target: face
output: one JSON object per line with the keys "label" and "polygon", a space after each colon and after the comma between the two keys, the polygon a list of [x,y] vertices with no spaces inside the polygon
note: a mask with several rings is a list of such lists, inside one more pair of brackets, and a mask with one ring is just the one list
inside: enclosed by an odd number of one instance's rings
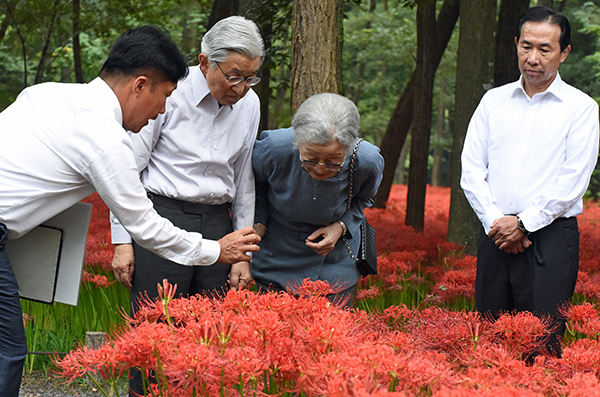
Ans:
{"label": "face", "polygon": [[261,57],[253,59],[232,51],[225,62],[219,62],[222,71],[215,65],[214,70],[209,63],[206,54],[199,54],[200,67],[207,81],[207,83],[212,95],[219,104],[224,105],[233,105],[246,95],[250,88],[244,84],[244,81],[234,85],[229,85],[226,78],[223,73],[229,77],[237,76],[246,77],[257,76],[261,63]]}
{"label": "face", "polygon": [[152,77],[140,76],[135,79],[133,90],[134,94],[132,97],[133,104],[129,113],[123,115],[123,124],[124,128],[135,133],[139,132],[148,122],[151,119],[155,119],[160,114],[165,112],[165,106],[166,100],[176,88],[177,84],[167,80],[158,81],[152,84]]}
{"label": "face", "polygon": [[523,24],[519,40],[515,39],[517,50],[519,68],[523,76],[523,82],[526,92],[530,97],[537,93],[545,91],[555,78],[560,65],[567,57],[571,49],[570,45],[561,52],[559,39],[561,31],[558,25],[545,22],[540,23],[528,21]]}
{"label": "face", "polygon": [[[300,158],[304,160],[309,160],[316,161],[320,163],[330,163],[341,164],[344,162],[346,155],[346,149],[336,138],[330,143],[325,145],[309,144],[303,144],[299,145],[300,151]],[[337,170],[329,170],[320,164],[310,168],[305,166],[304,169],[309,173],[312,178],[319,180],[324,180],[335,176],[340,172]]]}

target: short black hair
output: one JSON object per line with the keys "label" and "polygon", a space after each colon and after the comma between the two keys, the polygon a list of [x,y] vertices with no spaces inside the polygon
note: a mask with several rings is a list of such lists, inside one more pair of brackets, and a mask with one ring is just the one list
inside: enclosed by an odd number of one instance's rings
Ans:
{"label": "short black hair", "polygon": [[568,19],[564,14],[556,12],[548,7],[540,6],[530,8],[521,14],[519,18],[516,37],[517,37],[517,43],[520,39],[522,28],[525,22],[536,22],[540,23],[545,22],[558,25],[561,30],[559,41],[562,53],[570,44],[571,34],[571,27]]}
{"label": "short black hair", "polygon": [[188,74],[188,67],[184,55],[165,32],[156,26],[147,25],[126,31],[117,38],[110,51],[107,59],[102,67],[100,74],[121,74],[127,76],[131,76],[138,72],[147,70],[160,72],[169,80],[175,83]]}

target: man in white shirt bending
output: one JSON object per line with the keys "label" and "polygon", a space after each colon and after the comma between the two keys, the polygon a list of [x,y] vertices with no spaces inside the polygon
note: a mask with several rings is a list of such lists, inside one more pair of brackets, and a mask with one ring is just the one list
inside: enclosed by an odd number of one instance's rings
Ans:
{"label": "man in white shirt bending", "polygon": [[518,34],[515,40],[521,77],[519,81],[491,90],[485,94],[470,122],[462,154],[462,189],[484,227],[478,241],[476,290],[476,304],[479,312],[497,318],[502,312],[529,311],[541,316],[550,316],[558,328],[546,345],[552,354],[560,354],[559,338],[564,331],[564,323],[557,318],[557,308],[571,299],[577,278],[579,258],[579,235],[576,216],[582,212],[582,198],[587,189],[598,155],[598,105],[593,99],[562,81],[557,69],[570,53],[570,26],[566,16],[544,7],[534,7],[524,12],[519,19]]}
{"label": "man in white shirt bending", "polygon": [[250,259],[246,252],[259,250],[256,244],[260,240],[251,227],[234,233],[218,241],[203,240],[201,234],[185,232],[157,214],[141,185],[127,130],[138,132],[152,119],[165,110],[165,101],[188,71],[184,56],[166,34],[156,27],[146,26],[125,32],[116,40],[98,78],[88,84],[45,83],[30,87],[23,91],[14,103],[0,114],[0,396],[17,397],[27,350],[17,283],[5,250],[6,239],[18,237],[78,202],[97,190],[103,200],[137,242],[160,255],[187,266],[212,264],[217,261],[228,264]]}
{"label": "man in white shirt bending", "polygon": [[[199,65],[191,68],[187,78],[179,82],[177,88],[167,102],[165,113],[160,115],[137,134],[132,134],[133,149],[142,183],[157,212],[181,228],[201,233],[203,237],[216,240],[233,231],[253,226],[255,204],[254,181],[251,158],[260,118],[260,104],[258,95],[250,88],[261,80],[257,75],[264,55],[263,40],[255,23],[240,16],[234,16],[219,21],[203,36]],[[116,244],[113,268],[122,284],[131,289],[130,298],[134,313],[142,294],[153,298],[157,296],[156,284],[167,278],[171,284],[177,284],[177,295],[186,296],[201,293],[211,295],[222,294],[227,290],[228,278],[232,288],[244,288],[251,280],[247,260],[228,267],[220,263],[200,268],[184,268],[155,254],[133,242],[115,218],[111,217],[112,242]],[[133,369],[130,373],[130,394],[143,394],[139,372]]]}
{"label": "man in white shirt bending", "polygon": [[[131,134],[133,149],[142,183],[157,211],[177,225],[200,233],[206,238],[217,239],[230,232],[253,225],[255,195],[251,158],[260,118],[260,105],[258,95],[250,88],[261,80],[257,75],[264,55],[263,40],[255,23],[242,17],[234,16],[219,21],[203,37],[199,65],[191,68],[189,76],[178,83],[178,88],[167,102],[166,112],[150,122],[139,134]],[[156,295],[156,285],[165,278],[178,286],[178,294],[221,293],[226,289],[230,267],[221,264],[195,269],[184,269],[151,253],[132,242],[130,237],[115,218],[111,217],[112,242],[116,245],[113,267],[121,283],[131,290],[132,304],[138,299],[141,292]],[[251,280],[247,262],[236,263],[231,270],[230,283],[235,288],[244,286]]]}

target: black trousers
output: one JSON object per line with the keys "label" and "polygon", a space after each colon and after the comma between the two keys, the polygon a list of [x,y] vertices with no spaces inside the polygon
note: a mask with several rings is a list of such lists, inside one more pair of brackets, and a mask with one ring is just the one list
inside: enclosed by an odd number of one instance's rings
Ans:
{"label": "black trousers", "polygon": [[[130,294],[133,315],[138,308],[140,294],[147,294],[152,299],[158,297],[157,284],[162,284],[162,280],[167,279],[172,285],[177,284],[176,296],[187,296],[195,294],[223,295],[228,288],[227,281],[231,266],[218,263],[208,266],[183,266],[165,259],[133,243],[135,258],[135,269],[132,282],[133,288]],[[217,240],[233,231],[232,221],[230,213],[230,203],[217,206],[189,203],[148,193],[149,198],[153,201],[155,210],[162,216],[168,219],[176,226],[188,231],[201,233],[204,239]],[[130,372],[130,396],[134,396],[133,392],[144,395],[141,383],[141,373],[133,368]]]}
{"label": "black trousers", "polygon": [[519,311],[529,311],[539,316],[550,316],[558,327],[547,346],[557,354],[560,354],[560,345],[558,339],[564,333],[565,323],[557,314],[557,309],[562,305],[571,301],[577,278],[579,263],[579,235],[577,218],[558,218],[551,224],[529,235],[532,245],[520,254],[509,254],[499,249],[482,229],[478,241],[476,287],[476,306],[480,313],[497,318],[504,312]]}

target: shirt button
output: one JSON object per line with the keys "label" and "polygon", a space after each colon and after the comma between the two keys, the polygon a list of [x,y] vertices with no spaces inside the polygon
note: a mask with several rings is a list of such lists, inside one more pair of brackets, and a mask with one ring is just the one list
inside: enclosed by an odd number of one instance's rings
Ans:
{"label": "shirt button", "polygon": [[211,198],[214,197],[214,193],[211,193],[210,196]]}
{"label": "shirt button", "polygon": [[207,172],[208,174],[212,174],[212,170],[208,170]]}
{"label": "shirt button", "polygon": [[207,260],[203,260],[202,263],[205,264],[207,263]]}
{"label": "shirt button", "polygon": [[215,145],[213,146],[214,150],[218,150],[218,145]]}

